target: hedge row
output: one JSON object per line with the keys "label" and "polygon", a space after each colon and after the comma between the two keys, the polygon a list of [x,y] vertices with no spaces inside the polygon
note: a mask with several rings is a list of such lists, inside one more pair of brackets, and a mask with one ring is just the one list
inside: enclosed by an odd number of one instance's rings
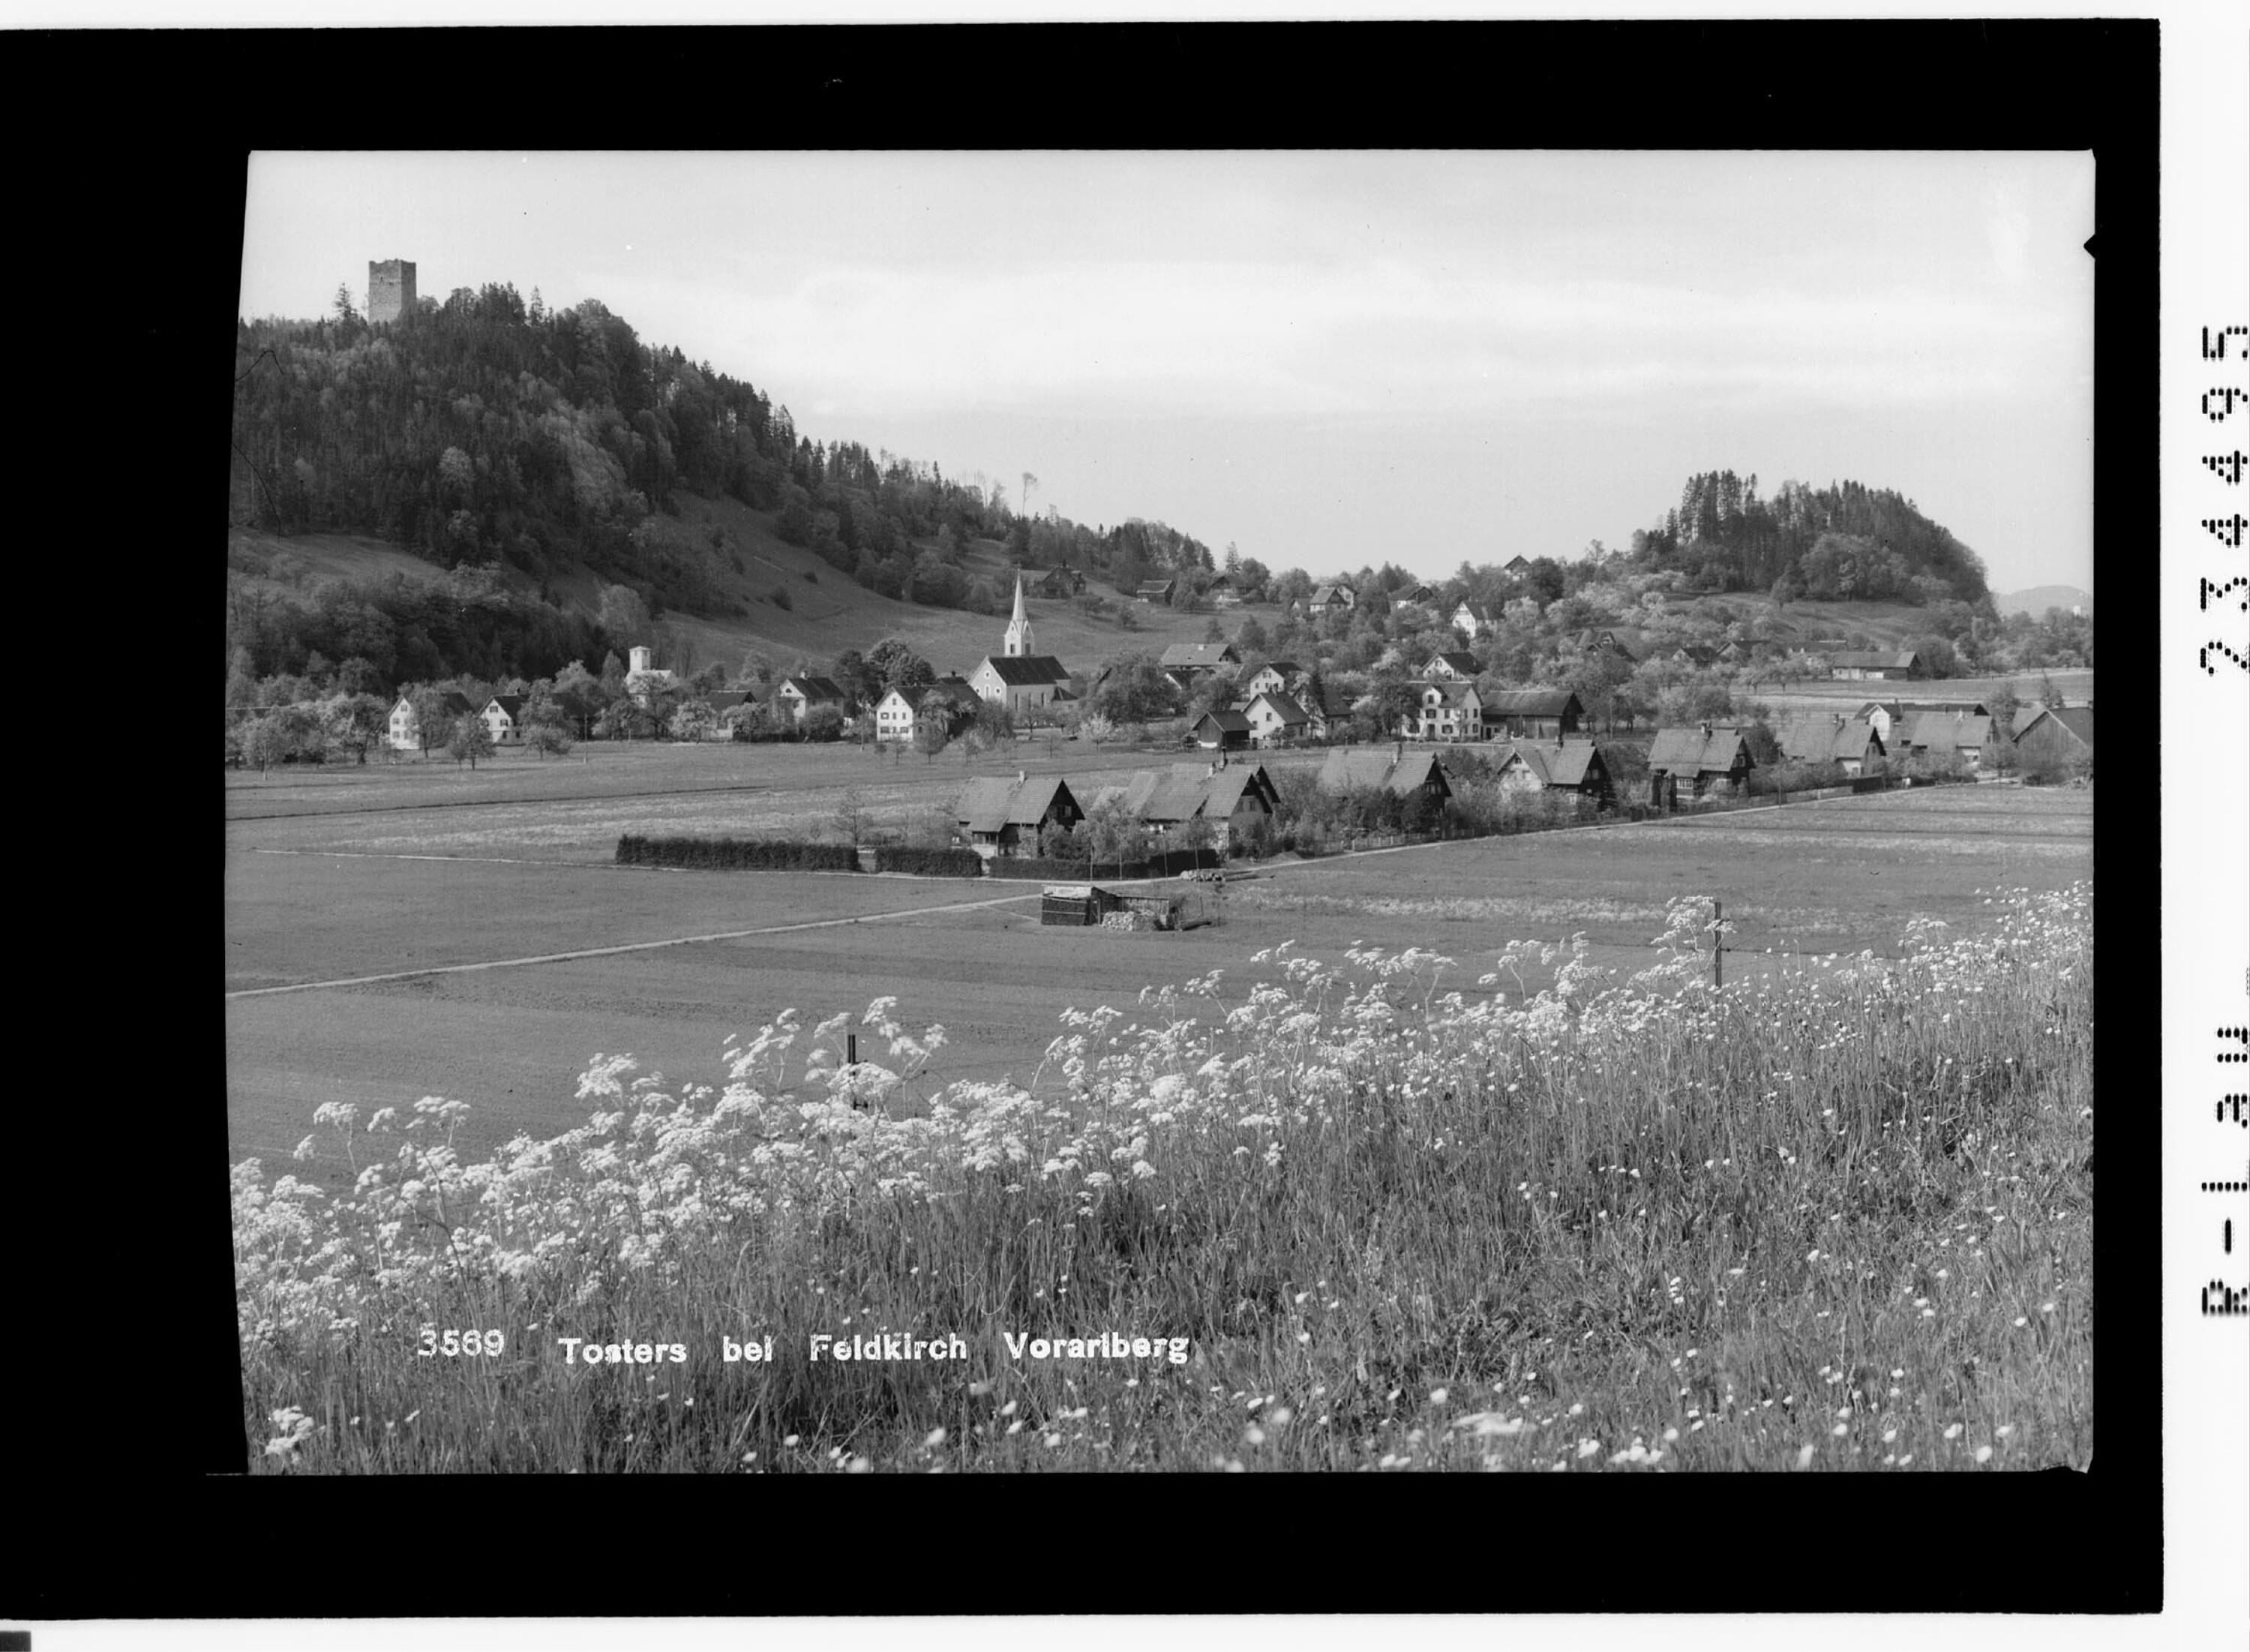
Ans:
{"label": "hedge row", "polygon": [[654,838],[627,835],[618,840],[618,864],[730,870],[793,870],[853,871],[859,869],[857,851],[846,845],[777,841],[685,837]]}
{"label": "hedge row", "polygon": [[882,846],[876,850],[877,871],[935,876],[975,878],[983,875],[984,859],[973,850],[963,849],[925,849],[899,846]]}
{"label": "hedge row", "polygon": [[[997,855],[985,867],[988,875],[1001,878],[1079,883],[1087,882],[1094,875],[1087,863],[1036,857],[1020,858]],[[1145,876],[1142,862],[1127,862],[1122,871],[1115,862],[1103,861],[1099,870],[1101,877],[1124,879]]]}

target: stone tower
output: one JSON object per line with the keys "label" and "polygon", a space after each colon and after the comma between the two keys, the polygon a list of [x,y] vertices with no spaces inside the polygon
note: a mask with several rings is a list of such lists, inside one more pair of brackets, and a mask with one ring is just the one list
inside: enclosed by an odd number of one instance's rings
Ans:
{"label": "stone tower", "polygon": [[369,262],[368,319],[372,323],[394,322],[417,306],[416,264],[400,259]]}
{"label": "stone tower", "polygon": [[1028,618],[1022,575],[1019,569],[1017,582],[1012,618],[1005,632],[1003,657],[1023,657],[1031,655],[1033,650],[1032,628]]}

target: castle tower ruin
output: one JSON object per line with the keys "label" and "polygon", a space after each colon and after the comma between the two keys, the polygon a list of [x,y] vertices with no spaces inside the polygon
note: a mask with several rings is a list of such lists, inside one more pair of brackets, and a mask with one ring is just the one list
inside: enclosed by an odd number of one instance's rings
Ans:
{"label": "castle tower ruin", "polygon": [[417,307],[416,266],[411,261],[395,259],[369,262],[366,318],[372,323],[393,322]]}

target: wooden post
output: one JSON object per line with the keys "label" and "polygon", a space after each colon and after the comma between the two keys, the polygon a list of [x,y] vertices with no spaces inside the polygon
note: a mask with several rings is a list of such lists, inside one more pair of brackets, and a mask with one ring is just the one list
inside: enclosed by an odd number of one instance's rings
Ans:
{"label": "wooden post", "polygon": [[1722,987],[1722,970],[1723,933],[1719,926],[1722,919],[1722,903],[1715,898],[1713,901],[1713,931],[1714,938],[1712,964],[1714,988]]}

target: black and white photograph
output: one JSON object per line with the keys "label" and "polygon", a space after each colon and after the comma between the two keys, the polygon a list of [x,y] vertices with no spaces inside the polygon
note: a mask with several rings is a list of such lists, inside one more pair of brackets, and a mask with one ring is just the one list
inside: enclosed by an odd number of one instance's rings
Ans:
{"label": "black and white photograph", "polygon": [[1358,1471],[2004,1473],[2089,1465],[2093,1447],[2094,156],[2067,152],[1043,151],[258,153],[249,163],[228,488],[225,719],[226,1098],[247,1466],[254,1474]]}

